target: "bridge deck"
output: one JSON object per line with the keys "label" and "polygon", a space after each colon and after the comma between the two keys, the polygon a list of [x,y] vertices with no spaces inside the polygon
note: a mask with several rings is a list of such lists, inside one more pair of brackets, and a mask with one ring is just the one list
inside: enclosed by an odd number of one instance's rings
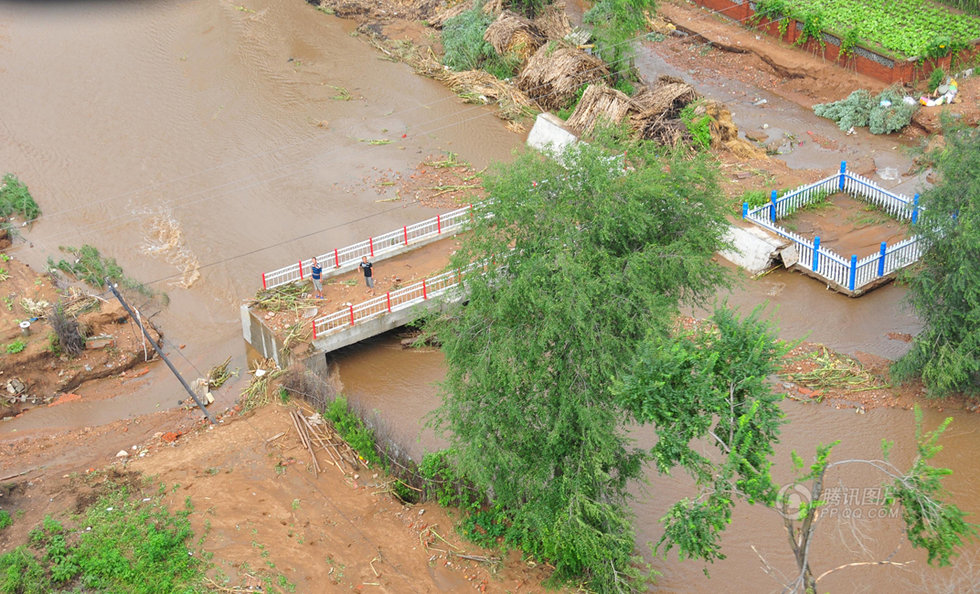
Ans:
{"label": "bridge deck", "polygon": [[279,312],[269,311],[257,305],[243,307],[242,315],[244,338],[262,355],[277,360],[281,366],[288,365],[288,361],[280,361],[282,347],[288,340],[292,351],[303,353],[311,342],[315,350],[324,352],[345,346],[410,322],[416,313],[407,310],[398,315],[389,315],[384,323],[376,322],[369,326],[347,328],[331,333],[335,337],[326,341],[322,335],[315,342],[312,331],[313,320],[413,284],[442,272],[449,260],[450,255],[459,248],[459,241],[452,236],[380,261],[376,261],[373,268],[375,283],[373,294],[367,288],[360,270],[343,273],[323,281],[323,300],[313,299],[312,284],[304,280],[305,296],[291,309]]}

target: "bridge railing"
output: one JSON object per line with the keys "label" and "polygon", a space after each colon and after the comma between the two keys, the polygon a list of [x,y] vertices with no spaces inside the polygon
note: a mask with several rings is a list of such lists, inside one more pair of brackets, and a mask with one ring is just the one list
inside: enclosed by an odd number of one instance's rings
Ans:
{"label": "bridge railing", "polygon": [[[410,225],[391,231],[345,247],[337,248],[316,257],[320,264],[326,270],[354,266],[365,256],[372,258],[390,253],[419,242],[441,235],[452,235],[461,231],[473,218],[473,204],[462,208]],[[269,289],[310,278],[312,259],[300,260],[288,266],[262,274],[262,288]]]}
{"label": "bridge railing", "polygon": [[406,308],[429,299],[441,297],[455,288],[461,285],[463,277],[473,271],[482,268],[482,264],[473,264],[463,269],[448,271],[376,297],[358,304],[351,304],[345,308],[312,321],[314,340],[340,330],[383,315]]}

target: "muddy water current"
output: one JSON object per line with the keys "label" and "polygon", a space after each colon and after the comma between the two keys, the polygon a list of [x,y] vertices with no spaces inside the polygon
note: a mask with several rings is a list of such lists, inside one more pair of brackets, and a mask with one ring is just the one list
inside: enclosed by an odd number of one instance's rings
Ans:
{"label": "muddy water current", "polygon": [[[407,66],[384,61],[341,20],[319,14],[300,0],[253,0],[240,7],[230,2],[182,2],[0,3],[0,171],[15,172],[35,194],[45,214],[9,253],[39,267],[63,245],[91,244],[118,260],[129,275],[169,294],[170,304],[163,309],[136,299],[165,331],[178,368],[191,378],[231,354],[234,366],[245,367],[238,306],[257,289],[260,272],[430,216],[435,212],[403,200],[377,181],[386,171],[409,173],[424,155],[453,150],[478,167],[505,158],[523,139],[511,133],[485,108],[464,105],[437,83],[415,76]],[[787,338],[806,337],[849,353],[866,352],[889,358],[899,357],[908,345],[887,338],[888,332],[915,333],[920,323],[902,305],[903,289],[890,285],[856,301],[841,297],[798,275],[777,272],[755,281],[746,280],[723,298],[745,310],[763,302]],[[348,395],[362,406],[375,411],[415,456],[440,445],[420,419],[437,404],[443,361],[438,351],[405,351],[388,335],[339,352],[335,359]],[[657,561],[661,588],[673,591],[769,591],[777,588],[750,547],[755,546],[778,573],[792,570],[778,515],[739,505],[723,546],[729,558],[711,567],[709,580],[697,562]],[[789,478],[788,452],[795,448],[807,455],[816,443],[842,439],[837,456],[875,456],[880,438],[897,439],[896,462],[908,462],[913,419],[909,411],[871,410],[866,414],[787,402],[789,420],[775,470],[780,479]],[[106,422],[170,407],[183,396],[176,381],[159,365],[146,386],[133,393],[35,411],[0,426],[5,437]],[[854,568],[840,571],[822,582],[831,591],[971,590],[975,552],[956,571],[934,572],[905,544],[892,560],[915,562],[904,568]],[[875,506],[850,501],[837,512],[848,521],[824,520],[817,545],[818,572],[861,557],[861,543],[871,547],[870,559],[887,556],[899,540],[894,520],[874,518]],[[976,513],[979,476],[971,454],[980,444],[980,426],[975,416],[957,415],[939,462],[956,470],[948,484],[957,503]],[[692,493],[684,479],[652,476],[635,503],[639,543],[659,538],[658,518],[669,502]],[[820,126],[809,113],[778,103],[784,126]],[[875,485],[866,471],[830,477],[842,488],[862,490]],[[798,152],[792,166],[832,166],[842,155],[820,153],[815,164]],[[640,67],[658,67],[655,54],[642,54]],[[890,156],[886,140],[868,148]],[[638,430],[637,442],[649,445],[653,436]],[[236,385],[218,395],[227,404]],[[737,117],[754,117],[746,104]]]}
{"label": "muddy water current", "polygon": [[[17,173],[37,198],[45,215],[10,253],[39,268],[62,247],[89,243],[118,260],[128,275],[168,294],[171,303],[152,319],[164,328],[177,363],[191,379],[233,352],[236,366],[245,367],[238,306],[260,286],[260,273],[434,215],[436,211],[399,198],[394,187],[380,185],[381,176],[412,171],[423,157],[449,150],[459,153],[479,168],[506,157],[520,140],[485,108],[465,104],[437,83],[414,75],[408,66],[380,60],[377,52],[352,34],[351,25],[295,0],[256,0],[240,8],[229,2],[138,2],[0,3],[0,171]],[[81,405],[41,411],[5,426],[5,430],[98,423],[172,406],[181,396],[179,384],[160,367],[155,381],[138,395],[112,399],[112,405]]]}

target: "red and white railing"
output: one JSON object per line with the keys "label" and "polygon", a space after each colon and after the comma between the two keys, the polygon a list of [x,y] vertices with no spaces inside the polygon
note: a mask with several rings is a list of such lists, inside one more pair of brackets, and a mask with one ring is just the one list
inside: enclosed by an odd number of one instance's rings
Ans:
{"label": "red and white railing", "polygon": [[[473,204],[462,208],[410,225],[368,239],[345,247],[335,249],[316,257],[325,272],[330,269],[354,268],[364,255],[373,258],[400,250],[410,245],[442,235],[453,235],[464,229],[465,225],[471,221],[473,216]],[[262,274],[262,288],[269,289],[309,278],[312,259],[307,259],[273,271]]]}
{"label": "red and white railing", "polygon": [[412,306],[430,299],[442,297],[448,292],[461,285],[464,276],[482,268],[482,264],[473,264],[463,269],[446,272],[423,280],[397,290],[387,292],[383,295],[371,299],[358,304],[352,304],[345,308],[312,321],[314,340],[334,332],[380,316]]}

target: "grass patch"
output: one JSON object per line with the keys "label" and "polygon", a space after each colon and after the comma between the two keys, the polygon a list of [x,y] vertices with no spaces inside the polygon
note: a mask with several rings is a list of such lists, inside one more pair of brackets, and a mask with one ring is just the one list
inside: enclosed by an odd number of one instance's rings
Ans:
{"label": "grass patch", "polygon": [[373,430],[365,424],[350,408],[345,397],[339,396],[330,402],[323,414],[326,419],[330,420],[341,437],[365,460],[371,463],[380,464],[381,461],[376,452],[375,447],[376,442]]}
{"label": "grass patch", "polygon": [[29,542],[0,556],[0,592],[36,593],[60,591],[130,592],[134,593],[203,591],[205,563],[186,546],[193,535],[187,518],[191,511],[190,505],[173,515],[163,503],[159,495],[144,499],[141,494],[131,493],[128,487],[109,482],[105,485],[104,494],[80,515],[62,522],[49,516],[30,532]]}
{"label": "grass patch", "polygon": [[20,181],[15,175],[7,173],[0,182],[0,216],[8,217],[14,214],[20,214],[29,222],[38,218],[42,212],[28,190],[27,186]]}
{"label": "grass patch", "polygon": [[48,263],[50,269],[59,270],[91,285],[100,288],[105,287],[106,277],[111,282],[136,291],[147,296],[153,296],[153,291],[140,282],[124,275],[123,271],[114,258],[103,257],[95,247],[85,244],[79,248],[60,246],[59,249],[71,257],[67,259],[62,259],[56,262],[49,256]]}

